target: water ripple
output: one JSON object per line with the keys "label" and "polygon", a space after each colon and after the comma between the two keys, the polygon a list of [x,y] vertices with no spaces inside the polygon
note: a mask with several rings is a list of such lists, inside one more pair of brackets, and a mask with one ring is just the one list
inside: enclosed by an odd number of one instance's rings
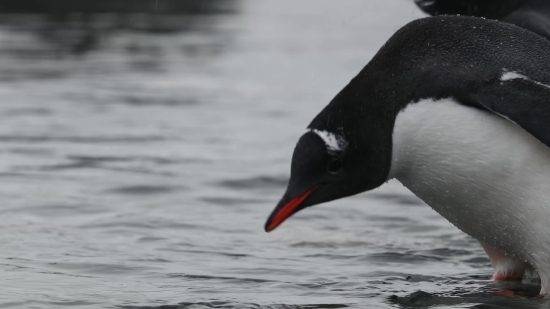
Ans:
{"label": "water ripple", "polygon": [[107,136],[64,136],[42,135],[0,135],[0,142],[33,143],[31,144],[37,143],[58,142],[82,144],[105,144],[103,143],[112,144],[127,143],[132,144],[139,143],[160,142],[172,139],[166,136],[155,135],[143,136],[135,136],[127,135],[115,136],[111,135]]}
{"label": "water ripple", "polygon": [[265,189],[272,190],[275,188],[284,188],[288,183],[288,178],[284,177],[258,176],[244,179],[237,179],[225,180],[218,183],[218,185],[227,188],[231,189],[246,190],[258,190]]}
{"label": "water ripple", "polygon": [[276,282],[278,281],[272,280],[261,279],[255,278],[240,278],[236,277],[218,276],[201,275],[179,274],[168,274],[168,278],[169,277],[185,278],[195,280],[217,280],[237,282],[244,283],[267,283]]}
{"label": "water ripple", "polygon": [[127,186],[110,189],[109,188],[108,192],[119,194],[132,195],[149,195],[164,194],[179,191],[187,189],[182,186],[177,186],[143,185],[135,185],[133,186]]}
{"label": "water ripple", "polygon": [[186,302],[175,305],[151,306],[119,306],[120,308],[127,309],[207,309],[211,308],[232,309],[331,309],[346,308],[349,306],[342,304],[320,304],[298,305],[283,304],[267,305],[262,305],[246,303],[224,302],[198,302],[196,303]]}

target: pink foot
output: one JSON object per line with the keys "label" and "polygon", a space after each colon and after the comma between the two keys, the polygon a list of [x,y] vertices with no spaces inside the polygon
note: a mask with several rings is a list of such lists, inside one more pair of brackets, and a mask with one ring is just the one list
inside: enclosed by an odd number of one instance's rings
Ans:
{"label": "pink foot", "polygon": [[524,273],[520,271],[521,272],[513,271],[502,271],[497,269],[493,275],[491,279],[491,280],[496,281],[522,281]]}
{"label": "pink foot", "polygon": [[480,243],[488,255],[492,265],[495,270],[494,274],[491,279],[495,281],[522,281],[523,276],[527,267],[527,264],[521,261],[516,260],[508,255],[493,247],[484,243],[480,242]]}
{"label": "pink foot", "polygon": [[498,292],[494,292],[498,295],[510,298],[521,298],[521,297],[515,294],[511,291],[496,291]]}

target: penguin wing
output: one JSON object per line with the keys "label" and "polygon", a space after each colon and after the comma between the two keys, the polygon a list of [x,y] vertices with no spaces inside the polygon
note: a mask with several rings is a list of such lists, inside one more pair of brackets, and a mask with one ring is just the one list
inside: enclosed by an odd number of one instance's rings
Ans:
{"label": "penguin wing", "polygon": [[502,79],[485,87],[473,96],[474,101],[498,115],[503,117],[521,127],[540,141],[550,148],[550,86],[529,79],[520,75],[516,78],[507,80]]}

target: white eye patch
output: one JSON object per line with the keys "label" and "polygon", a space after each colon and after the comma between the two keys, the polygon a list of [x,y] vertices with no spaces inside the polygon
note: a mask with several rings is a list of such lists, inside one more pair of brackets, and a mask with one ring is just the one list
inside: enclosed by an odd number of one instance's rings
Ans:
{"label": "white eye patch", "polygon": [[347,141],[340,135],[337,135],[331,132],[314,129],[307,129],[306,132],[311,132],[316,134],[324,141],[326,145],[328,150],[333,151],[343,151],[347,145]]}

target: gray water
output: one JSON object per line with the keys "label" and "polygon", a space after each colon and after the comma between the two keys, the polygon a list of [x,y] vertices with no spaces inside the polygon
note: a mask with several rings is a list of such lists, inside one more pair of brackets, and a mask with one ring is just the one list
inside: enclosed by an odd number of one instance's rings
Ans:
{"label": "gray water", "polygon": [[411,1],[251,0],[239,2],[234,13],[189,17],[192,27],[176,33],[113,32],[101,39],[100,47],[85,54],[75,54],[31,32],[5,25],[0,28],[0,158],[0,308],[394,308],[543,308],[547,305],[539,300],[506,298],[496,292],[510,289],[523,296],[537,295],[538,283],[495,284],[489,281],[492,272],[488,260],[478,243],[458,230],[395,181],[374,191],[312,208],[296,215],[271,234],[263,232],[263,224],[285,189],[293,147],[308,123],[363,66],[395,31],[411,20],[424,16]]}

